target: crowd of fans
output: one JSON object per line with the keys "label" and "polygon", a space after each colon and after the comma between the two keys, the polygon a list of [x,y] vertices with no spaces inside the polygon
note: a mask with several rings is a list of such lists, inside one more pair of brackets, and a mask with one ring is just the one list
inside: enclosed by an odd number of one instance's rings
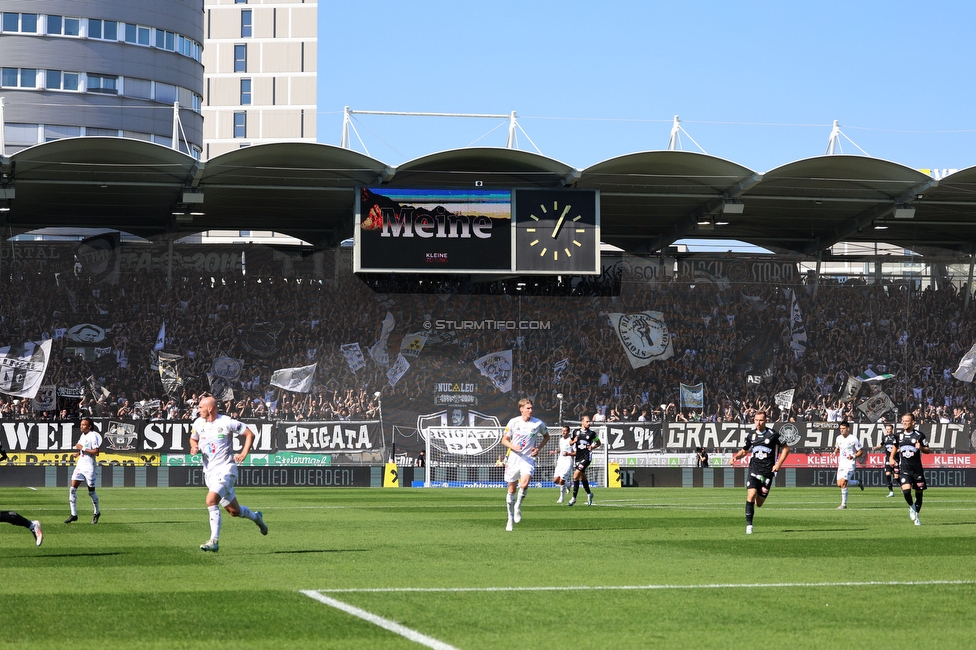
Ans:
{"label": "crowd of fans", "polygon": [[[550,421],[597,413],[597,419],[749,421],[757,408],[771,409],[775,418],[813,421],[866,420],[856,406],[871,393],[882,389],[902,412],[911,409],[922,422],[971,422],[976,408],[972,387],[950,375],[976,338],[972,304],[965,308],[966,292],[949,288],[920,290],[905,284],[774,284],[694,282],[678,276],[663,282],[638,281],[624,273],[587,278],[547,278],[476,283],[426,277],[353,275],[347,250],[339,249],[333,276],[323,279],[234,273],[177,275],[145,271],[123,273],[118,284],[98,283],[82,269],[3,268],[4,281],[17,289],[0,294],[0,346],[52,337],[55,351],[44,383],[83,392],[83,398],[59,397],[56,409],[37,411],[31,400],[0,395],[0,419],[72,419],[84,414],[120,418],[190,419],[199,396],[212,389],[208,377],[214,358],[225,356],[243,360],[243,369],[221,410],[239,417],[302,420],[374,420],[381,412],[387,423],[416,428],[417,416],[443,410],[435,402],[437,384],[477,384],[475,411],[507,420],[520,396],[534,398],[537,414]],[[660,312],[672,337],[673,357],[633,369],[608,318],[609,313]],[[389,312],[396,322],[385,349],[392,363],[408,333],[424,332],[429,335],[419,356],[405,356],[411,367],[395,384],[368,350],[381,338],[382,323]],[[182,387],[167,393],[152,365],[158,332],[165,321],[164,351],[180,355]],[[476,359],[500,350],[512,350],[511,391],[503,393],[473,365]],[[274,370],[317,364],[314,386],[310,393],[287,392],[269,385]],[[849,377],[869,370],[894,377],[864,386],[854,399],[840,402]],[[106,330],[106,341],[84,346],[64,334],[79,323],[92,323]],[[796,296],[807,339],[803,353],[791,346],[791,290]],[[703,409],[681,407],[679,384],[704,384]],[[339,346],[359,342],[366,366],[353,370]],[[774,394],[794,389],[792,408],[776,408]],[[93,392],[87,379],[92,376],[105,390]],[[516,322],[513,330],[497,323]]]}

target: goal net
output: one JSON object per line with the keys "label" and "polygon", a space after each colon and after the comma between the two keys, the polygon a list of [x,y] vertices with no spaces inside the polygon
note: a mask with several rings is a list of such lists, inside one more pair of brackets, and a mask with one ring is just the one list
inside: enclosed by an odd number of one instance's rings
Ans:
{"label": "goal net", "polygon": [[[501,445],[504,427],[428,427],[420,430],[426,442],[426,461],[425,487],[500,487],[505,485],[504,474],[507,448]],[[559,446],[557,441],[562,430],[558,427],[548,427],[549,441],[536,460],[536,470],[529,485],[536,487],[554,487],[553,477]],[[607,448],[604,444],[592,453],[592,461],[587,471],[588,481],[595,487],[607,487]]]}

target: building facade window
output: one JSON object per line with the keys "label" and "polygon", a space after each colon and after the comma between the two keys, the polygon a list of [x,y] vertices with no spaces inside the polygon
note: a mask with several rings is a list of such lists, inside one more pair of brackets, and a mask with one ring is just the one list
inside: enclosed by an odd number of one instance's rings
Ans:
{"label": "building facade window", "polygon": [[251,105],[251,79],[240,79],[240,105]]}
{"label": "building facade window", "polygon": [[53,90],[78,91],[79,85],[80,74],[76,72],[65,72],[57,70],[46,70],[46,89]]}
{"label": "building facade window", "polygon": [[118,76],[111,76],[88,74],[86,87],[88,92],[117,95],[118,93]]}
{"label": "building facade window", "polygon": [[126,23],[124,26],[124,39],[126,43],[135,44],[146,46],[150,46],[150,27]]}
{"label": "building facade window", "polygon": [[155,101],[171,105],[178,100],[178,91],[176,86],[159,82],[155,82]]}
{"label": "building facade window", "polygon": [[37,69],[23,68],[7,68],[5,67],[0,70],[0,85],[7,87],[15,87],[32,89],[37,88]]}
{"label": "building facade window", "polygon": [[80,36],[80,18],[65,17],[57,15],[48,15],[46,18],[46,34],[51,35]]}
{"label": "building facade window", "polygon": [[118,40],[118,23],[114,21],[105,21],[97,19],[88,19],[88,37],[94,39],[114,41]]}
{"label": "building facade window", "polygon": [[252,13],[251,9],[241,10],[241,38],[250,38],[252,35]]}
{"label": "building facade window", "polygon": [[4,32],[38,33],[38,14],[3,12],[1,25]]}
{"label": "building facade window", "polygon": [[234,72],[247,72],[247,46],[244,44],[238,44],[234,46]]}
{"label": "building facade window", "polygon": [[234,138],[246,138],[246,112],[234,112]]}

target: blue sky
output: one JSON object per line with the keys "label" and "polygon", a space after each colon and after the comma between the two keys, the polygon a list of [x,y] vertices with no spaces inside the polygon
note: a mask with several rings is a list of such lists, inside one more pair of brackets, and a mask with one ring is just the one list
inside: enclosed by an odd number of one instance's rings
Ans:
{"label": "blue sky", "polygon": [[[673,115],[680,115],[683,127],[707,153],[729,159],[761,173],[795,160],[824,153],[833,119],[840,120],[842,132],[870,155],[919,168],[963,168],[976,165],[972,33],[976,20],[976,3],[879,1],[681,2],[452,2],[380,0],[368,3],[319,2],[318,140],[339,145],[343,106],[361,110],[518,114],[520,125],[542,153],[579,168],[625,153],[666,148]],[[436,151],[476,144],[504,147],[508,125],[502,120],[357,116],[355,125],[371,156],[393,165]],[[519,133],[520,148],[534,150],[526,137]],[[683,149],[698,150],[685,135]],[[844,153],[859,153],[844,140]],[[353,134],[354,148],[364,150]]]}

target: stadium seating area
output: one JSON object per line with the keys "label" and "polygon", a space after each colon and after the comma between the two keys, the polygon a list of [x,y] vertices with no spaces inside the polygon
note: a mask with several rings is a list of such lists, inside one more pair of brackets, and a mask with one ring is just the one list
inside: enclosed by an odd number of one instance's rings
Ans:
{"label": "stadium seating area", "polygon": [[[197,396],[211,388],[206,377],[214,358],[225,355],[244,360],[244,370],[224,411],[240,416],[316,420],[375,418],[379,407],[373,393],[381,390],[384,419],[402,427],[416,427],[417,416],[434,410],[435,383],[478,383],[477,410],[504,419],[514,414],[514,403],[523,394],[535,398],[539,415],[554,421],[562,393],[565,419],[597,411],[610,420],[667,419],[750,420],[755,408],[773,406],[773,394],[795,388],[793,409],[776,417],[821,421],[836,418],[864,419],[852,403],[837,402],[848,377],[870,369],[895,376],[878,384],[900,408],[914,410],[923,421],[970,422],[976,407],[973,388],[950,375],[976,338],[972,304],[965,310],[965,293],[952,288],[916,290],[906,285],[837,284],[780,286],[772,284],[700,283],[677,277],[666,283],[639,282],[627,276],[512,280],[484,283],[448,281],[414,276],[358,277],[343,269],[330,278],[230,273],[179,273],[169,282],[165,272],[124,272],[118,284],[98,283],[78,270],[6,264],[2,272],[17,290],[0,295],[0,346],[54,337],[56,354],[44,383],[79,388],[91,374],[112,394],[96,402],[86,389],[84,400],[60,397],[57,410],[35,413],[31,401],[0,397],[2,418],[72,418],[81,412],[127,417],[135,410],[144,417],[189,418]],[[672,335],[674,357],[639,368],[631,367],[607,314],[660,311]],[[367,351],[380,337],[382,322],[389,312],[397,322],[387,345],[392,361],[405,335],[419,331],[431,334],[419,355],[406,357],[411,369],[392,387],[386,367],[375,362]],[[150,358],[162,322],[166,323],[165,351],[182,355],[183,390],[166,395]],[[512,392],[502,393],[473,365],[475,359],[499,350],[513,350]],[[273,370],[318,363],[314,390],[306,394],[284,392],[268,385]],[[97,356],[80,357],[63,332],[86,321],[104,328],[108,335]],[[807,350],[799,356],[791,346],[788,289],[795,290],[807,336]],[[704,384],[704,410],[681,409],[678,390],[680,384]],[[339,348],[359,342],[366,366],[353,372]],[[763,376],[759,385],[745,382],[748,374]],[[340,253],[336,269],[350,268]],[[538,325],[505,327],[500,321]]]}

